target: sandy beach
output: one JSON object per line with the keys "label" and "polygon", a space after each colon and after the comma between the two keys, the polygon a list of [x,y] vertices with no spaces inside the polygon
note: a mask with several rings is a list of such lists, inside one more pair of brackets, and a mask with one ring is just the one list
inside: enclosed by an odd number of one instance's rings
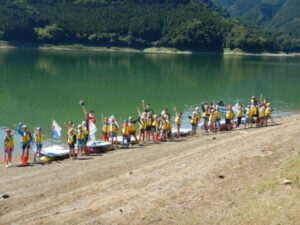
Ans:
{"label": "sandy beach", "polygon": [[[117,150],[98,155],[92,155],[74,160],[55,161],[49,164],[7,168],[2,163],[0,169],[0,194],[6,194],[10,197],[0,201],[0,224],[280,224],[299,224],[299,211],[295,210],[295,205],[299,206],[300,190],[281,184],[280,166],[290,158],[296,155],[300,148],[300,115],[296,113],[275,119],[278,124],[261,128],[243,129],[206,135],[199,131],[196,137],[185,137],[178,141],[142,146],[134,146],[128,150]],[[279,190],[275,195],[267,191],[260,194],[253,189],[248,189],[270,177],[274,176],[280,183],[274,188]],[[268,202],[276,201],[284,198],[277,208],[273,205],[273,211],[267,206]],[[252,196],[258,203],[253,205],[251,201],[244,201]],[[15,166],[18,161],[15,156]]]}

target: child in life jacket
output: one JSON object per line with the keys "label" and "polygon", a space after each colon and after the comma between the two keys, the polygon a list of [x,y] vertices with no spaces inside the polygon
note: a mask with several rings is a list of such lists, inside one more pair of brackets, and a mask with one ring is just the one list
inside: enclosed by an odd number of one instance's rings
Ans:
{"label": "child in life jacket", "polygon": [[[21,136],[21,146],[22,150],[21,161],[22,164],[26,164],[29,157],[29,153],[30,145],[33,140],[31,133],[28,130],[28,129],[27,125],[23,125],[23,127],[21,122],[20,121],[18,128],[18,132]],[[22,126],[22,131],[21,129]]]}
{"label": "child in life jacket", "polygon": [[177,133],[176,138],[180,138],[181,134],[180,135],[180,130],[182,122],[182,112],[178,113],[177,109],[176,108],[175,106],[174,109],[174,110],[176,114],[175,123],[176,123]]}
{"label": "child in life jacket", "polygon": [[76,135],[74,131],[74,128],[72,127],[70,127],[68,131],[68,143],[69,151],[70,151],[69,153],[70,159],[74,159],[76,157],[75,152],[75,151]]}
{"label": "child in life jacket", "polygon": [[132,135],[135,139],[136,143],[140,143],[139,142],[136,135],[136,130],[135,123],[140,119],[133,120],[132,117],[129,117],[128,122],[129,120],[128,124],[129,128],[129,137],[131,141],[131,139]]}
{"label": "child in life jacket", "polygon": [[215,130],[215,126],[214,128],[216,118],[215,120],[215,110],[213,109],[211,109],[210,113],[209,122],[208,124],[209,126],[210,131],[212,134]]}
{"label": "child in life jacket", "polygon": [[36,150],[34,155],[34,159],[33,162],[36,162],[36,158],[38,155],[38,160],[37,160],[40,164],[40,160],[42,145],[42,129],[41,127],[37,127],[36,129],[35,127],[34,140],[36,144]]}
{"label": "child in life jacket", "polygon": [[15,131],[13,132],[12,133],[10,128],[6,129],[6,136],[4,138],[4,157],[3,161],[5,164],[6,168],[11,167],[12,165],[11,161],[12,159],[12,153],[14,149],[14,141],[13,137],[16,133],[16,124],[15,126]]}
{"label": "child in life jacket", "polygon": [[274,124],[276,123],[273,121],[273,117],[271,116],[273,111],[273,110],[270,103],[267,103],[267,107],[265,112],[266,116],[265,123],[267,127],[267,120],[270,119],[272,120],[270,121]]}
{"label": "child in life jacket", "polygon": [[251,124],[251,128],[252,126],[252,121],[251,120],[252,116],[252,112],[251,107],[249,104],[246,110],[246,116],[244,126],[245,130],[247,127],[247,125]]}
{"label": "child in life jacket", "polygon": [[236,128],[240,128],[239,127],[242,122],[242,118],[244,113],[243,109],[243,105],[242,104],[238,106],[237,117],[237,118]]}
{"label": "child in life jacket", "polygon": [[78,130],[74,130],[74,131],[76,134],[77,144],[77,148],[78,154],[79,156],[83,155],[83,148],[84,138],[84,134],[83,130],[82,125],[78,125]]}
{"label": "child in life jacket", "polygon": [[227,127],[227,131],[228,130],[230,131],[232,128],[232,123],[231,125],[233,118],[234,120],[234,114],[232,108],[232,106],[230,105],[226,107],[226,113],[225,122]]}
{"label": "child in life jacket", "polygon": [[124,124],[122,124],[122,147],[124,150],[125,144],[126,141],[126,148],[128,149],[130,142],[129,129],[128,120],[124,120]]}
{"label": "child in life jacket", "polygon": [[197,126],[197,117],[196,112],[193,112],[193,115],[191,116],[190,117],[188,112],[187,115],[187,116],[190,120],[191,128],[192,128],[191,135],[192,136],[196,134]]}
{"label": "child in life jacket", "polygon": [[115,122],[115,119],[111,119],[110,127],[109,132],[110,130],[111,142],[114,149],[114,145],[115,143],[117,148],[118,147],[118,143],[117,138],[118,127]]}
{"label": "child in life jacket", "polygon": [[109,139],[110,133],[109,135],[110,129],[110,125],[108,119],[109,118],[104,118],[103,112],[102,114],[102,121],[103,125],[102,128],[102,132],[103,140],[107,142],[109,141]]}

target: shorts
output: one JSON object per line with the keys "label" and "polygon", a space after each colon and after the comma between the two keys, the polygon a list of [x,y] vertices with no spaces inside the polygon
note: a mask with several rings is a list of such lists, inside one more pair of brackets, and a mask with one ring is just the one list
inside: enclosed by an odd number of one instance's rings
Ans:
{"label": "shorts", "polygon": [[151,128],[153,133],[155,133],[158,129],[157,130],[155,126],[151,126],[153,127]]}
{"label": "shorts", "polygon": [[208,124],[210,126],[215,124],[215,121],[209,121]]}
{"label": "shorts", "polygon": [[123,140],[127,140],[128,143],[130,139],[128,135],[123,135]]}
{"label": "shorts", "polygon": [[227,125],[231,125],[231,119],[225,119],[226,126]]}
{"label": "shorts", "polygon": [[209,119],[207,118],[203,118],[203,125],[206,126],[208,125]]}
{"label": "shorts", "polygon": [[220,120],[222,119],[216,119],[215,124],[215,126],[220,126]]}
{"label": "shorts", "polygon": [[130,137],[132,135],[136,135],[136,131],[131,131],[133,132],[129,132]]}
{"label": "shorts", "polygon": [[243,117],[237,117],[237,124],[241,124],[242,118]]}
{"label": "shorts", "polygon": [[38,151],[42,149],[42,143],[36,143],[36,150],[38,150]]}
{"label": "shorts", "polygon": [[109,133],[102,133],[103,135],[103,139],[107,140],[108,138],[109,140]]}
{"label": "shorts", "polygon": [[140,129],[141,134],[144,134],[145,133],[145,129]]}
{"label": "shorts", "polygon": [[5,153],[6,151],[8,153],[13,151],[13,147],[5,147],[4,151],[5,149]]}
{"label": "shorts", "polygon": [[75,147],[75,143],[70,143],[68,144],[69,148],[74,148]]}
{"label": "shorts", "polygon": [[147,126],[146,129],[146,131],[151,131],[152,127],[153,126]]}
{"label": "shorts", "polygon": [[117,137],[117,132],[111,132],[111,138]]}
{"label": "shorts", "polygon": [[266,117],[260,117],[260,119],[264,119]]}
{"label": "shorts", "polygon": [[83,142],[86,146],[87,141],[88,143],[89,135],[86,135],[84,138]]}
{"label": "shorts", "polygon": [[266,115],[266,119],[270,119],[271,117],[271,115]]}
{"label": "shorts", "polygon": [[167,130],[162,130],[162,134],[166,134],[167,132]]}
{"label": "shorts", "polygon": [[82,147],[83,145],[83,141],[85,140],[82,140],[78,139],[77,142],[77,147]]}
{"label": "shorts", "polygon": [[192,131],[195,131],[197,129],[197,125],[193,125],[192,123]]}
{"label": "shorts", "polygon": [[250,123],[250,117],[248,116],[246,116],[245,123]]}
{"label": "shorts", "polygon": [[25,150],[27,147],[29,149],[30,148],[30,144],[21,143],[22,149],[23,150]]}

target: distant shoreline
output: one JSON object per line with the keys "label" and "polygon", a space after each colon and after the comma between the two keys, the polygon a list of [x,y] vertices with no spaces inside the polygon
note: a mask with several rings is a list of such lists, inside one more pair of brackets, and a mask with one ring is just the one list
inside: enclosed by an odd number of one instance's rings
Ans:
{"label": "distant shoreline", "polygon": [[300,56],[300,53],[286,53],[282,52],[276,53],[270,53],[266,52],[262,53],[258,53],[246,52],[239,49],[230,50],[225,48],[223,52],[211,51],[202,51],[180,50],[175,48],[157,47],[152,47],[148,48],[140,49],[121,47],[108,47],[86,46],[81,44],[63,45],[52,45],[46,44],[42,45],[28,44],[22,44],[12,45],[6,42],[0,42],[0,49],[28,48],[34,49],[47,50],[55,50],[59,51],[78,50],[96,51],[109,52],[122,52],[145,53],[169,54],[180,54],[184,55],[201,54],[212,54],[229,55],[252,56],[287,56],[291,57],[296,56]]}

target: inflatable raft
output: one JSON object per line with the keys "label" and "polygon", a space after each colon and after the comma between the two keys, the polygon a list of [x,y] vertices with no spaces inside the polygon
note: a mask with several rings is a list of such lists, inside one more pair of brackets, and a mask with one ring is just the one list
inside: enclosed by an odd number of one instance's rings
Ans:
{"label": "inflatable raft", "polygon": [[67,149],[61,146],[55,145],[47,147],[46,147],[41,150],[41,156],[42,154],[41,160],[44,162],[46,162],[54,160],[68,158],[69,156],[69,149]]}

